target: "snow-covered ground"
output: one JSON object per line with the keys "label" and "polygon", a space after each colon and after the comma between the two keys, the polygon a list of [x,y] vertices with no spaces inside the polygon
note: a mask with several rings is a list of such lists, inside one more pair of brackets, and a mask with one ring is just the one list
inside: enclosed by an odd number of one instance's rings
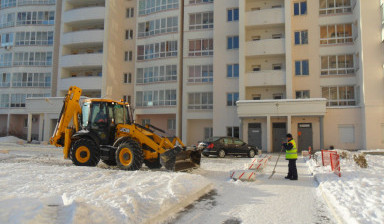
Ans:
{"label": "snow-covered ground", "polygon": [[[380,224],[384,223],[384,156],[376,155],[366,155],[368,166],[368,168],[361,168],[351,159],[341,159],[341,177],[339,177],[330,171],[330,166],[323,167],[319,166],[321,162],[320,160],[318,165],[314,160],[309,160],[307,163],[312,171],[316,179],[319,183],[319,192],[324,195],[338,219],[343,222],[348,223],[375,223]],[[384,151],[382,150],[372,150],[375,151]],[[321,161],[321,153],[319,156]]]}
{"label": "snow-covered ground", "polygon": [[174,173],[161,170],[155,171],[142,170],[133,172],[128,172],[109,168],[102,163],[97,167],[75,167],[70,161],[62,159],[61,149],[48,146],[8,144],[0,144],[0,223],[158,223],[170,218],[183,208],[211,190],[212,186],[210,181],[200,175],[184,173]]}

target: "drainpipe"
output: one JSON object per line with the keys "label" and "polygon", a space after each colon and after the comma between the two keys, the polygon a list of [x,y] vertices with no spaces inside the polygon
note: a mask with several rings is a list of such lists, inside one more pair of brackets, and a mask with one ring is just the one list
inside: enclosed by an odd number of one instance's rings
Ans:
{"label": "drainpipe", "polygon": [[183,109],[183,103],[182,105],[183,99],[183,66],[184,46],[184,0],[180,0],[180,20],[179,41],[178,52],[179,56],[178,71],[178,92],[177,113],[177,136],[181,137],[182,139],[182,135]]}

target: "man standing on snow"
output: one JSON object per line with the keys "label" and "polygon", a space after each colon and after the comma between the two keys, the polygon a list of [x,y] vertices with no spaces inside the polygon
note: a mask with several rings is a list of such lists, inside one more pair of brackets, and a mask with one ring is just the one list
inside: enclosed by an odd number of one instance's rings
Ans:
{"label": "man standing on snow", "polygon": [[287,143],[283,143],[283,146],[286,151],[286,160],[290,161],[289,162],[288,166],[289,170],[288,171],[288,175],[284,178],[287,179],[294,180],[298,180],[297,167],[296,168],[297,153],[297,149],[295,141],[293,139],[291,134],[289,133],[286,135],[287,139]]}

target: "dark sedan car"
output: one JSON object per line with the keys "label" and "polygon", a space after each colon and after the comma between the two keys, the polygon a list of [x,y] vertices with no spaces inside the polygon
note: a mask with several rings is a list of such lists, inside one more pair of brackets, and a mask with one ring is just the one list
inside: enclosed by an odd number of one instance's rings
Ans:
{"label": "dark sedan car", "polygon": [[205,156],[213,155],[217,156],[221,158],[225,157],[226,155],[245,156],[251,157],[251,158],[255,156],[258,150],[255,146],[249,145],[241,140],[237,138],[231,137],[213,137],[206,139],[198,144],[198,148],[202,150],[202,154]]}

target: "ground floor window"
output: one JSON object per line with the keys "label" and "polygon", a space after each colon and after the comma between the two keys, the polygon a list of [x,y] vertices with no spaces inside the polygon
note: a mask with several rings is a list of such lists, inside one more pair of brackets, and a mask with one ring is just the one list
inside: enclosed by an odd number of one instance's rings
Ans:
{"label": "ground floor window", "polygon": [[168,119],[167,122],[167,129],[170,130],[176,130],[176,119]]}
{"label": "ground floor window", "polygon": [[355,141],[354,132],[355,134],[354,126],[352,125],[339,125],[338,130],[339,128],[339,139],[341,143],[354,143]]}
{"label": "ground floor window", "polygon": [[213,136],[213,128],[211,127],[205,127],[204,130],[204,139],[205,139],[209,138]]}
{"label": "ground floor window", "polygon": [[142,125],[144,126],[148,124],[150,124],[150,119],[142,119]]}
{"label": "ground floor window", "polygon": [[235,137],[239,138],[239,127],[233,126],[235,127],[227,127],[227,136],[231,137]]}

